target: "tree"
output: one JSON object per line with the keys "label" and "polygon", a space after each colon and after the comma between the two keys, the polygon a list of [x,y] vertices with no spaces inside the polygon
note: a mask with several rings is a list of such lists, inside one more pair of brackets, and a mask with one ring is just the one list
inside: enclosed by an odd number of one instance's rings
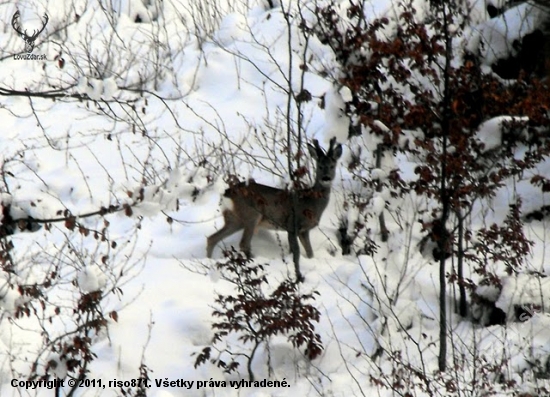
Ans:
{"label": "tree", "polygon": [[[153,124],[155,118],[148,114],[148,105],[153,99],[165,104],[172,99],[152,93],[164,77],[162,65],[167,49],[156,44],[167,36],[161,25],[153,23],[162,10],[155,5],[131,9],[117,8],[114,4],[90,6],[87,2],[73,1],[52,9],[5,2],[0,5],[4,16],[0,22],[7,41],[0,51],[0,61],[5,74],[0,85],[1,117],[8,122],[2,141],[0,248],[1,333],[14,335],[12,344],[3,349],[12,378],[38,380],[73,378],[80,381],[88,376],[90,365],[97,357],[92,347],[119,318],[118,303],[123,293],[123,286],[141,272],[147,253],[136,248],[142,215],[154,208],[156,212],[176,207],[178,192],[167,194],[180,181],[171,169],[178,165],[177,152],[173,158],[166,155],[158,140],[159,133]],[[64,394],[71,397],[80,389],[76,386],[63,389]],[[128,19],[132,21],[128,29],[119,29]],[[112,215],[125,214],[126,218]]]}
{"label": "tree", "polygon": [[[343,76],[338,80],[354,94],[347,112],[359,129],[370,135],[377,148],[389,156],[402,153],[416,163],[415,178],[405,180],[398,169],[389,170],[383,184],[389,196],[400,197],[412,194],[426,198],[427,205],[421,212],[420,222],[427,239],[434,243],[433,257],[439,264],[439,312],[440,333],[439,370],[447,370],[447,281],[457,282],[460,292],[459,314],[466,316],[467,287],[471,290],[475,282],[465,277],[462,266],[475,258],[469,251],[481,249],[477,244],[471,244],[475,226],[464,225],[477,203],[489,200],[502,188],[536,167],[548,155],[550,147],[546,137],[549,113],[545,106],[550,100],[545,84],[533,75],[522,74],[512,83],[505,82],[497,76],[483,71],[478,48],[467,47],[460,39],[468,22],[468,16],[459,2],[433,2],[430,13],[422,13],[409,2],[399,2],[390,16],[369,20],[364,7],[355,4],[348,6],[345,17],[334,5],[318,9],[320,21],[316,31],[322,41],[333,49],[340,63]],[[508,264],[515,257],[509,270],[517,272],[522,260],[529,252],[530,242],[525,238],[520,225],[512,230],[503,243],[496,233],[491,234],[478,230],[486,238],[481,245]],[[352,172],[376,190],[380,181],[367,175],[372,171],[366,164],[354,162]],[[511,210],[508,222],[518,226],[521,198],[514,196],[511,200]],[[449,272],[449,258],[457,260],[457,271]],[[486,261],[475,271],[486,275]],[[543,176],[537,175],[531,180],[538,184]]]}

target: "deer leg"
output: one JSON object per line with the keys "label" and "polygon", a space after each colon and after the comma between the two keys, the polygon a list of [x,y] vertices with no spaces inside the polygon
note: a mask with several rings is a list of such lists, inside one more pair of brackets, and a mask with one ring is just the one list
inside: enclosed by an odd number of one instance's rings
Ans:
{"label": "deer leg", "polygon": [[207,238],[207,257],[210,258],[212,257],[213,250],[217,243],[240,230],[244,227],[229,211],[224,214],[224,221],[225,223],[222,229],[221,229]]}
{"label": "deer leg", "polygon": [[314,255],[309,237],[309,231],[307,231],[299,233],[299,238],[306,252],[307,257],[309,258],[313,258],[315,256]]}
{"label": "deer leg", "polygon": [[254,234],[255,227],[253,225],[252,227],[248,226],[244,228],[244,229],[240,244],[240,249],[247,257],[251,257],[251,241]]}
{"label": "deer leg", "polygon": [[251,257],[251,242],[252,238],[256,231],[257,227],[261,221],[262,217],[257,215],[255,218],[247,219],[247,223],[244,227],[244,229],[240,244],[241,251],[245,253],[249,257]]}
{"label": "deer leg", "polygon": [[299,265],[300,257],[300,250],[297,235],[291,232],[288,232],[288,240],[290,249],[293,255],[293,262],[294,262],[296,278],[297,282],[301,282],[304,281],[304,277],[302,275],[300,271]]}

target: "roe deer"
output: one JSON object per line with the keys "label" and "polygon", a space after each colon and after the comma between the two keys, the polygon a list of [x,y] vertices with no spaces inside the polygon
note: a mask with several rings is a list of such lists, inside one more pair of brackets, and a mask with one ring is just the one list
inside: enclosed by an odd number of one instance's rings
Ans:
{"label": "roe deer", "polygon": [[[292,253],[299,258],[299,248],[296,238],[297,236],[304,247],[308,258],[312,258],[314,254],[309,237],[309,231],[318,225],[321,217],[329,202],[332,181],[335,176],[336,164],[342,153],[342,145],[336,144],[336,138],[331,138],[329,149],[326,152],[320,147],[317,140],[313,141],[314,145],[308,144],[309,153],[316,161],[316,177],[313,187],[292,192],[256,183],[252,181],[238,183],[228,188],[223,196],[231,200],[232,206],[223,210],[223,215],[225,224],[221,229],[207,238],[207,255],[210,259],[214,248],[218,242],[244,228],[239,248],[247,255],[251,255],[251,240],[257,227],[270,229],[285,230],[288,234],[289,243]],[[296,275],[299,280],[303,279],[296,265]]]}

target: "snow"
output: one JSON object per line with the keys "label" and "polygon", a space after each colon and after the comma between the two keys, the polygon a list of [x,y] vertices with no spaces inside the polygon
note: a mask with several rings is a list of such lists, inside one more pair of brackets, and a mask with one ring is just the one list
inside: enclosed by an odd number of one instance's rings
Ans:
{"label": "snow", "polygon": [[77,282],[80,290],[86,293],[89,293],[102,290],[106,284],[106,279],[105,275],[99,266],[95,265],[91,265],[86,267],[78,272],[77,277]]}
{"label": "snow", "polygon": [[[93,353],[98,356],[89,367],[88,379],[125,380],[137,379],[142,361],[152,370],[151,378],[206,382],[207,386],[190,389],[155,385],[147,391],[151,397],[201,396],[392,395],[369,381],[369,372],[379,365],[387,374],[393,370],[392,362],[371,359],[378,346],[402,351],[420,366],[419,350],[426,354],[428,372],[436,371],[438,296],[436,266],[417,251],[420,218],[428,220],[427,204],[414,196],[398,202],[388,190],[372,193],[365,216],[356,207],[343,212],[346,188],[363,189],[340,164],[329,207],[311,237],[315,258],[300,258],[306,281],[300,287],[301,293],[319,291],[314,304],[321,312],[320,323],[314,323],[326,350],[311,363],[280,336],[261,348],[252,366],[258,379],[287,380],[289,388],[251,388],[210,387],[207,382],[245,379],[246,371],[230,375],[208,363],[194,369],[195,355],[211,343],[214,296],[236,292],[214,265],[222,256],[218,247],[212,259],[205,259],[206,237],[222,227],[222,211],[229,205],[223,197],[227,173],[277,187],[288,184],[285,152],[288,75],[293,75],[293,90],[298,91],[301,78],[314,99],[290,110],[289,120],[304,117],[304,140],[318,139],[324,147],[335,136],[339,142],[347,141],[350,122],[343,109],[354,99],[351,90],[336,86],[318,71],[338,72],[333,52],[314,38],[308,43],[311,71],[300,67],[306,47],[293,20],[290,34],[279,7],[269,11],[263,1],[250,1],[248,9],[235,9],[219,1],[221,18],[192,31],[197,2],[166,2],[163,11],[151,2],[130,0],[114,2],[113,15],[102,12],[96,4],[75,1],[75,11],[68,6],[48,7],[50,32],[58,21],[81,19],[70,26],[63,47],[50,40],[37,48],[50,59],[67,49],[73,51],[62,70],[55,62],[42,63],[3,60],[2,83],[15,88],[71,85],[70,94],[86,95],[90,100],[55,101],[4,96],[0,114],[4,127],[0,139],[5,177],[11,193],[0,193],[2,205],[12,204],[12,217],[52,219],[67,211],[77,217],[102,206],[135,204],[130,214],[123,211],[102,217],[76,218],[92,234],[107,227],[107,242],[70,231],[62,224],[12,236],[20,274],[0,277],[0,388],[2,396],[17,396],[21,390],[9,386],[14,377],[24,379],[30,362],[45,341],[41,322],[15,318],[17,308],[30,300],[11,287],[11,276],[32,285],[55,271],[60,273],[60,286],[46,301],[70,311],[69,303],[97,291],[105,295],[102,312],[118,314],[108,318],[108,331],[93,335]],[[482,340],[478,348],[491,360],[503,352],[494,347],[507,340],[515,377],[528,367],[528,360],[547,358],[550,318],[542,310],[524,322],[502,327],[478,328],[452,314],[453,338]],[[481,50],[487,64],[511,52],[510,42],[535,29],[539,16],[527,2],[489,21],[479,0],[471,2],[476,24],[469,45]],[[532,304],[550,307],[547,280],[519,274],[504,278],[502,290],[479,287],[478,294],[489,297],[508,314],[517,305]],[[294,273],[284,233],[261,231],[252,241],[256,262],[269,264],[268,278],[271,288]],[[375,256],[340,255],[337,231],[342,214],[348,220],[348,233],[355,232],[355,221],[366,221],[360,236],[377,236],[377,217],[385,212],[393,240],[379,246]],[[369,164],[371,179],[385,180],[398,165],[407,179],[414,175],[415,159],[387,155],[375,168],[372,154],[381,140],[365,132],[353,140],[362,150],[360,161]],[[494,219],[500,218],[514,193],[523,192],[533,208],[548,198],[530,195],[524,179],[518,186],[505,186],[490,209],[476,207],[471,222],[478,222],[480,214],[493,212]],[[487,152],[502,144],[503,124],[528,122],[527,118],[505,115],[483,122],[476,136]],[[548,255],[545,223],[532,223],[527,233],[536,241],[531,264],[547,272]],[[396,27],[395,6],[386,0],[367,2],[368,17],[391,16],[387,34]],[[39,365],[56,362],[51,374],[63,378],[70,369],[58,353],[41,356]],[[0,36],[10,52],[19,51],[22,45],[6,22]],[[130,114],[116,104],[141,88],[147,90]],[[116,387],[79,389],[75,396],[119,396]],[[97,58],[103,70],[83,70],[81,63],[88,56]],[[405,131],[398,145],[411,145],[422,131]],[[14,6],[0,5],[1,21],[10,21]],[[419,20],[426,16],[427,1],[414,1]],[[61,330],[70,328],[65,318],[45,325]],[[238,246],[240,233],[223,240],[224,247]],[[528,356],[523,339],[529,337],[533,357]],[[39,389],[31,395],[52,396],[51,390]],[[244,349],[243,342],[232,336],[228,342]],[[455,347],[469,355],[470,345]],[[340,2],[342,16],[350,3]],[[388,131],[387,126],[376,120],[379,130]],[[313,21],[310,8],[303,15]],[[91,44],[87,55],[83,43]]]}
{"label": "snow", "polygon": [[[336,136],[338,141],[344,141],[348,134],[349,124],[349,119],[344,115],[345,103],[349,100],[349,96],[345,90],[333,88],[328,91],[325,96],[326,108],[325,112],[326,122],[326,130],[330,132],[331,135]],[[342,97],[342,91],[346,97]]]}
{"label": "snow", "polygon": [[373,215],[378,216],[382,213],[385,207],[385,202],[384,198],[377,195],[375,195],[372,200],[372,210],[371,210]]}
{"label": "snow", "polygon": [[484,150],[487,151],[493,150],[499,147],[502,143],[503,129],[507,126],[525,125],[529,119],[526,117],[504,116],[500,116],[487,120],[480,125],[477,134],[478,139],[484,146]]}
{"label": "snow", "polygon": [[[513,44],[515,40],[519,40],[527,34],[532,32],[539,27],[547,14],[544,9],[529,2],[525,2],[513,7],[512,7],[499,16],[483,22],[474,30],[475,34],[474,37],[478,34],[483,45],[479,47],[482,56],[486,64],[490,65],[499,59],[505,59],[510,54],[516,55],[516,51]],[[471,44],[475,44],[478,39],[474,38]],[[475,50],[471,53],[478,53]],[[469,50],[473,50],[472,46]]]}
{"label": "snow", "polygon": [[544,291],[547,291],[550,285],[550,280],[547,278],[541,278],[536,276],[525,274],[521,274],[513,277],[507,277],[503,279],[502,290],[494,305],[503,310],[509,318],[513,318],[515,306],[520,307],[538,306],[542,309],[550,307],[550,301],[548,296],[545,296]]}

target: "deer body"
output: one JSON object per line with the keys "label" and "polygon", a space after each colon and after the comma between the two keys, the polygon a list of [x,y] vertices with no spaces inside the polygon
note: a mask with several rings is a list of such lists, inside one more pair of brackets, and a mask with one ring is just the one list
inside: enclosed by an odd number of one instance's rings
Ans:
{"label": "deer body", "polygon": [[224,196],[231,201],[231,206],[223,210],[224,227],[207,239],[207,256],[211,257],[214,247],[218,242],[240,230],[244,229],[239,248],[249,256],[251,252],[251,240],[257,228],[284,230],[288,233],[291,250],[300,248],[291,243],[297,236],[305,249],[307,257],[311,258],[314,254],[309,237],[309,231],[318,225],[321,217],[327,206],[330,198],[331,184],[335,174],[336,163],[343,151],[340,143],[334,148],[335,138],[330,141],[330,148],[326,153],[319,147],[318,142],[314,141],[315,146],[308,145],[309,152],[317,162],[317,167],[315,183],[311,188],[296,190],[292,192],[252,182],[246,183],[242,182],[234,185],[227,189]]}

